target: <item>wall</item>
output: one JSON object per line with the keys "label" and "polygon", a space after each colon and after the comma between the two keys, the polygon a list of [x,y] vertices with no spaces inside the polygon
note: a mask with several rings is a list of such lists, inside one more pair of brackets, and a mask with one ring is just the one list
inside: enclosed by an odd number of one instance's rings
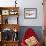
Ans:
{"label": "wall", "polygon": [[[20,0],[22,1],[18,0],[17,0],[18,4],[18,5],[20,8],[20,12],[19,13],[20,15],[19,20],[19,24],[22,26],[43,26],[43,11],[42,0]],[[37,8],[37,19],[24,19],[24,8]],[[15,5],[14,1],[16,0],[12,1],[14,0],[8,0],[10,1],[6,0],[0,0],[0,6],[4,6],[2,7],[6,6],[4,7],[11,6],[15,6]]]}
{"label": "wall", "polygon": [[3,7],[14,6],[14,1],[16,0],[0,0],[0,6]]}
{"label": "wall", "polygon": [[[20,22],[22,26],[43,26],[43,11],[42,0],[24,0],[24,7],[22,5],[23,9],[21,12],[22,12],[20,16],[22,16],[19,18],[21,18]],[[23,14],[24,10],[23,12],[24,8],[33,8],[37,8],[37,19],[24,19],[24,12]],[[22,9],[22,8],[21,7],[21,9]]]}

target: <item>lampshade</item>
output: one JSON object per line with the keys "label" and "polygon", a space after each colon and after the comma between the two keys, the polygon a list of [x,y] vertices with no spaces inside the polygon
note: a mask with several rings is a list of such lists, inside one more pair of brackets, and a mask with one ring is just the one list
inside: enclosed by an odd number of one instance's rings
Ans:
{"label": "lampshade", "polygon": [[14,32],[17,32],[17,29],[15,27]]}

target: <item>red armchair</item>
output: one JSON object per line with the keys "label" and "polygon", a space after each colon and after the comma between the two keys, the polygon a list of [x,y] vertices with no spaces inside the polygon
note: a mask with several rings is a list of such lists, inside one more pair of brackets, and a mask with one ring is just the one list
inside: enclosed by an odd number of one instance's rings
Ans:
{"label": "red armchair", "polygon": [[[24,41],[27,39],[32,38],[32,36],[35,37],[37,42],[34,46],[41,46],[41,45],[37,39],[36,37],[37,37],[36,33],[34,32],[32,28],[31,28],[27,29],[27,31],[25,33],[24,37],[22,39],[21,46],[27,46],[26,42]],[[30,44],[29,46],[31,46]],[[28,42],[27,41],[27,43],[28,43]]]}

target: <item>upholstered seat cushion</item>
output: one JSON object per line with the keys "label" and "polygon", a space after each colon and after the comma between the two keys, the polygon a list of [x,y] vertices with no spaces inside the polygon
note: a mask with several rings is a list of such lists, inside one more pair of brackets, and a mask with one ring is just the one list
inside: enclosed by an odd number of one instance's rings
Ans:
{"label": "upholstered seat cushion", "polygon": [[[27,31],[25,32],[24,37],[22,38],[22,42],[21,43],[22,46],[31,46],[31,44],[35,44],[35,46],[41,46],[36,37],[37,37],[36,33],[34,31],[32,28],[27,29]],[[30,40],[32,41],[30,42]],[[33,41],[34,40],[34,41]],[[34,43],[33,42],[34,42]],[[30,45],[29,45],[30,44]]]}

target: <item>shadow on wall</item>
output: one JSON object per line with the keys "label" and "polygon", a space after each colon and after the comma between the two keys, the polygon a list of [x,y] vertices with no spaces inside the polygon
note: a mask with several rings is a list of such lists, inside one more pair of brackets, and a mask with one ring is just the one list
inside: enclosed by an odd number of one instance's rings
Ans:
{"label": "shadow on wall", "polygon": [[43,36],[41,35],[43,35],[42,31],[43,33],[42,26],[21,26],[20,28],[19,35],[20,43],[22,39],[25,32],[28,28],[32,28],[34,31],[35,32],[36,32],[38,38],[41,43],[43,42]]}

